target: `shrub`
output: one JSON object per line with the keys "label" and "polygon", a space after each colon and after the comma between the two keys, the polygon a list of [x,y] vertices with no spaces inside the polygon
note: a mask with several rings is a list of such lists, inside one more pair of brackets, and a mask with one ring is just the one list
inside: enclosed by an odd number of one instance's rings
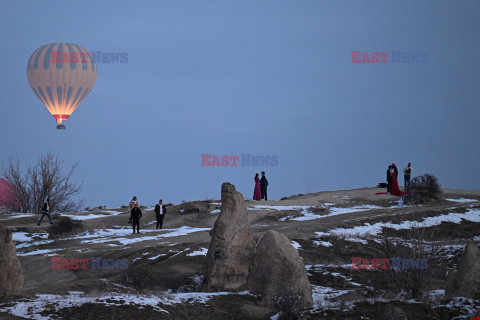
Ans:
{"label": "shrub", "polygon": [[22,168],[19,157],[10,157],[0,170],[2,176],[11,183],[12,187],[7,194],[10,201],[5,205],[11,210],[17,212],[24,212],[41,213],[43,205],[48,197],[50,200],[50,212],[67,212],[80,210],[83,200],[75,200],[75,197],[80,194],[83,182],[79,183],[73,181],[73,174],[78,164],[74,164],[68,171],[63,171],[63,162],[50,152],[46,152],[48,154],[39,156],[36,164],[32,165],[28,165],[26,169]]}
{"label": "shrub", "polygon": [[78,233],[84,231],[85,229],[81,221],[74,220],[68,217],[60,217],[59,221],[50,226],[49,231],[49,238],[57,238],[66,235]]}
{"label": "shrub", "polygon": [[[426,240],[428,238],[433,238],[434,234],[422,227],[422,224],[417,224],[410,230],[406,230],[404,237],[394,239],[387,236],[383,237],[380,243],[380,250],[382,255],[390,259],[397,257],[404,259],[412,259],[417,260],[426,259],[430,264],[438,252],[438,245],[434,245]],[[378,275],[378,280],[386,285],[383,287],[389,292],[396,294],[404,293],[410,298],[416,299],[421,297],[430,284],[431,279],[428,270],[420,268],[395,269],[391,266],[394,262],[390,261],[391,264],[389,270],[382,270]]]}
{"label": "shrub", "polygon": [[438,181],[437,177],[431,174],[425,174],[421,176],[418,176],[411,180],[405,194],[402,198],[404,203],[413,204],[419,204],[428,202],[434,200],[439,200],[441,193],[441,187]]}

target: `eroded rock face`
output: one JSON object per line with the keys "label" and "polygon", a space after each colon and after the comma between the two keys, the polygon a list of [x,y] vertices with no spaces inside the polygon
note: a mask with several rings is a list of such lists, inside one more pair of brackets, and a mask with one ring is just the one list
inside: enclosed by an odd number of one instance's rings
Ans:
{"label": "eroded rock face", "polygon": [[227,182],[222,184],[221,191],[221,199],[222,201],[221,212],[215,223],[214,227],[210,232],[212,238],[206,259],[205,274],[205,290],[226,290],[230,291],[241,290],[245,288],[247,283],[248,278],[249,268],[252,264],[255,251],[255,241],[252,234],[250,224],[247,217],[247,212],[242,194],[236,190],[235,186]]}
{"label": "eroded rock face", "polygon": [[305,266],[298,252],[291,244],[287,237],[273,230],[269,230],[260,240],[257,246],[254,261],[248,281],[248,288],[252,293],[260,295],[262,304],[273,306],[280,303],[294,304],[298,307],[309,307],[313,304],[312,291]]}
{"label": "eroded rock face", "polygon": [[455,275],[451,277],[450,281],[446,290],[446,297],[457,297],[459,296],[469,298],[473,298],[480,293],[480,250],[473,242],[469,242],[466,246],[462,257],[458,265]]}
{"label": "eroded rock face", "polygon": [[21,266],[16,254],[16,248],[12,238],[12,234],[10,230],[11,229],[0,227],[0,296],[6,296],[19,295],[22,290],[24,278],[22,272]]}

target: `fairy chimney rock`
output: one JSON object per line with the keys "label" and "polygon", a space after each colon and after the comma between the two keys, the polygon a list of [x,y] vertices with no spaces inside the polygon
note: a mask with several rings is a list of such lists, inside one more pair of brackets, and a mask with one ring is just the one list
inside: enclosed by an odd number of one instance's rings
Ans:
{"label": "fairy chimney rock", "polygon": [[308,279],[308,274],[301,258],[297,250],[292,245],[287,237],[273,230],[269,230],[260,240],[256,248],[256,252],[253,265],[248,280],[248,288],[250,292],[261,296],[260,304],[272,306],[283,302],[280,300],[291,299],[285,303],[293,303],[298,307],[308,307],[313,304],[312,291],[311,285]]}
{"label": "fairy chimney rock", "polygon": [[469,242],[465,247],[465,249],[458,266],[456,273],[450,278],[450,282],[446,290],[446,297],[457,297],[459,296],[469,298],[473,298],[479,294],[480,294],[480,250],[473,242]]}
{"label": "fairy chimney rock", "polygon": [[221,186],[221,212],[214,225],[214,227],[210,232],[212,238],[206,259],[205,272],[205,290],[226,290],[233,291],[245,289],[247,282],[249,269],[253,261],[255,250],[255,243],[248,218],[243,196],[240,192],[238,192],[233,184],[226,182]]}
{"label": "fairy chimney rock", "polygon": [[12,232],[7,228],[0,227],[0,297],[7,296],[19,295],[22,290],[24,278],[22,272],[21,266],[16,254],[16,248],[12,238]]}

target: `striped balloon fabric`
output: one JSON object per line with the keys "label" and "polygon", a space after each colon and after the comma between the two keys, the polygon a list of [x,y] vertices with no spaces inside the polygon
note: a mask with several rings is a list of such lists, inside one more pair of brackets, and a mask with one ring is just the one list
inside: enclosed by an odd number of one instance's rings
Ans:
{"label": "striped balloon fabric", "polygon": [[95,83],[97,75],[97,66],[93,55],[87,50],[79,45],[67,43],[51,43],[40,47],[33,52],[28,61],[27,66],[27,75],[29,83],[33,91],[54,117],[59,125],[57,128],[66,128],[62,125],[62,121],[67,119],[90,92]]}

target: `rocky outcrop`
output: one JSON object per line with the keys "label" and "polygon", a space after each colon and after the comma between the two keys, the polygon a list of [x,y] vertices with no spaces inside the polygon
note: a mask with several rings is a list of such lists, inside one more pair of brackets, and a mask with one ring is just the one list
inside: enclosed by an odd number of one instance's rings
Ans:
{"label": "rocky outcrop", "polygon": [[217,208],[217,205],[208,201],[193,201],[195,202],[190,202],[180,206],[180,208],[179,212],[182,214],[205,213],[209,213]]}
{"label": "rocky outcrop", "polygon": [[0,227],[0,296],[11,296],[20,294],[22,290],[24,278],[22,272],[21,266],[16,254],[16,248],[12,238],[12,232],[7,228]]}
{"label": "rocky outcrop", "polygon": [[291,244],[287,237],[273,230],[269,230],[260,240],[257,246],[253,264],[248,281],[248,289],[254,294],[261,295],[261,304],[273,306],[281,304],[295,305],[297,307],[308,307],[313,304],[312,291],[307,272],[305,267],[298,252]]}
{"label": "rocky outcrop", "polygon": [[247,217],[247,211],[244,202],[243,195],[237,191],[234,185],[226,182],[222,184],[221,191],[221,212],[214,225],[214,227],[210,232],[212,238],[206,259],[204,284],[204,289],[209,290],[224,290],[233,291],[245,289],[248,278],[249,268],[252,264],[255,251],[255,241],[252,234],[250,224]]}
{"label": "rocky outcrop", "polygon": [[462,257],[458,265],[457,271],[451,278],[445,293],[447,297],[457,297],[459,296],[469,298],[473,298],[480,293],[480,250],[473,242],[469,242],[466,246]]}

